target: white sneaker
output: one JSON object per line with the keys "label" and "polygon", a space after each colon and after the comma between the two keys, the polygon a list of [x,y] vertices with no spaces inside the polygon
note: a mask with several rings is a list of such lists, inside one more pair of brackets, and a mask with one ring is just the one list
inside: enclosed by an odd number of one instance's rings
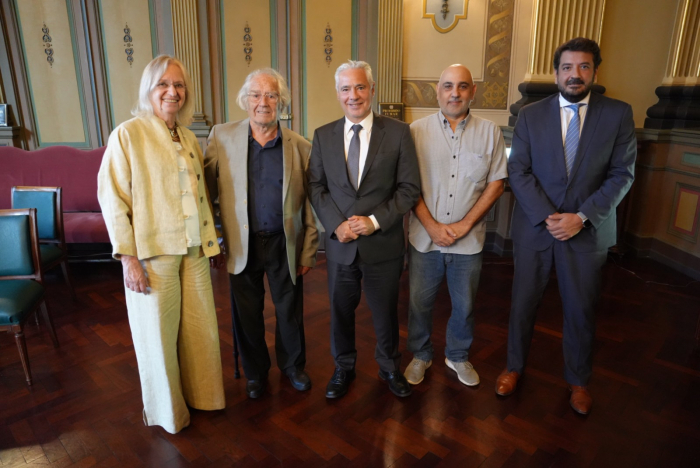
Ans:
{"label": "white sneaker", "polygon": [[475,386],[479,384],[480,380],[478,375],[469,361],[463,362],[453,362],[446,358],[445,362],[448,367],[456,372],[460,381],[464,384],[468,386]]}
{"label": "white sneaker", "polygon": [[412,385],[416,385],[423,381],[424,379],[425,370],[429,368],[432,364],[432,360],[428,361],[427,362],[414,357],[407,367],[404,373],[404,376],[408,382]]}

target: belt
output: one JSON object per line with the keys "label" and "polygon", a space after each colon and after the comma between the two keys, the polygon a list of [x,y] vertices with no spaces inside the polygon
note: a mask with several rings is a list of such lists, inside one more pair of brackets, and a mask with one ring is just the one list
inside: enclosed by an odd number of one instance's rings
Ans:
{"label": "belt", "polygon": [[270,238],[284,233],[284,231],[283,230],[279,230],[277,231],[259,231],[254,233],[255,236],[259,238]]}

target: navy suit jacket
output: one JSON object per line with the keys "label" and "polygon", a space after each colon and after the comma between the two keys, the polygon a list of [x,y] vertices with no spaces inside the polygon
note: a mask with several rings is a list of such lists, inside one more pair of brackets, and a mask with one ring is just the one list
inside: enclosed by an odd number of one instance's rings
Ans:
{"label": "navy suit jacket", "polygon": [[[366,160],[358,189],[355,189],[348,176],[344,145],[344,118],[320,127],[315,131],[308,170],[307,171],[311,203],[325,229],[325,241],[326,255],[329,260],[346,265],[353,263],[358,250],[363,261],[367,263],[378,263],[402,256],[405,248],[403,217],[416,203],[420,194],[420,178],[415,148],[409,126],[402,122],[375,114]],[[348,243],[340,243],[334,232],[339,225],[353,215],[368,216],[373,214],[381,227],[369,236],[362,236]]]}
{"label": "navy suit jacket", "polygon": [[546,229],[545,218],[556,212],[576,213],[580,211],[588,217],[592,226],[584,229],[567,241],[576,252],[589,252],[606,249],[616,243],[616,208],[631,186],[634,178],[634,165],[637,152],[636,139],[631,107],[627,104],[592,92],[582,130],[576,157],[569,177],[567,178],[561,128],[559,93],[521,108],[515,127],[508,165],[509,183],[517,199],[512,219],[511,236],[514,242],[539,251],[549,248],[555,240]]}

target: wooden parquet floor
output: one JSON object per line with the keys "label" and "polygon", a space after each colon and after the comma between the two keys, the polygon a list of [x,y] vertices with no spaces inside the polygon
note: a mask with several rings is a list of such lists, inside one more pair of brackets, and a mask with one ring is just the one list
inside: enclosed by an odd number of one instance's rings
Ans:
{"label": "wooden parquet floor", "polygon": [[[253,466],[274,467],[432,467],[700,467],[700,352],[694,339],[700,311],[700,284],[647,259],[610,260],[604,272],[604,291],[600,306],[591,391],[594,398],[593,412],[586,418],[573,413],[568,404],[568,391],[562,375],[560,302],[554,277],[541,306],[528,368],[515,395],[502,399],[494,394],[495,379],[504,366],[513,261],[492,256],[486,257],[476,307],[476,331],[470,359],[481,376],[481,385],[471,389],[460,384],[441,358],[450,303],[445,289],[441,291],[435,313],[434,341],[437,356],[425,379],[408,399],[395,398],[377,375],[371,317],[364,301],[357,316],[358,375],[347,396],[334,402],[325,399],[325,386],[334,368],[329,349],[329,320],[325,265],[322,255],[318,266],[305,279],[305,313],[308,365],[314,388],[302,394],[294,390],[273,364],[268,395],[251,401],[245,395],[245,379],[234,380],[227,274],[213,273],[220,330],[227,402],[225,410],[212,412],[192,411],[192,425],[176,436],[143,424],[138,373],[127,320],[120,264],[73,264],[74,279],[80,299],[76,304],[64,290],[61,276],[49,276],[48,299],[62,347],[53,349],[46,331],[30,323],[27,339],[35,385],[27,388],[12,336],[0,334],[0,466],[105,467]],[[405,350],[408,282],[405,274],[400,304],[401,350]],[[266,316],[270,349],[274,346],[274,316],[269,299]],[[404,351],[403,366],[412,358]],[[642,280],[624,269],[637,272]]]}

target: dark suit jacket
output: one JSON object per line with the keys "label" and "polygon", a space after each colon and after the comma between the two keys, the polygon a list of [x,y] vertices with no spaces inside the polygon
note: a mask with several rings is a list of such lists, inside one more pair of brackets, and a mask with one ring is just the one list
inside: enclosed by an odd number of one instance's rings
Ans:
{"label": "dark suit jacket", "polygon": [[[358,190],[354,188],[348,177],[344,146],[344,118],[319,128],[315,131],[308,172],[309,191],[311,202],[325,229],[325,243],[327,259],[347,266],[352,263],[358,250],[363,261],[367,263],[378,263],[402,256],[405,248],[402,218],[417,202],[420,192],[420,178],[415,149],[408,124],[375,114],[366,161]],[[344,244],[338,241],[334,232],[339,225],[353,215],[374,215],[381,228],[369,236],[360,236],[357,240]]]}
{"label": "dark suit jacket", "polygon": [[631,107],[623,102],[592,93],[582,130],[577,153],[571,173],[567,180],[561,128],[559,93],[521,109],[515,126],[508,166],[509,180],[517,202],[513,212],[511,234],[513,241],[537,250],[547,249],[555,240],[546,229],[545,219],[554,212],[585,213],[593,227],[583,229],[568,241],[576,252],[586,252],[606,249],[616,243],[616,208],[629,189],[634,179],[634,165],[637,151],[634,124]]}

